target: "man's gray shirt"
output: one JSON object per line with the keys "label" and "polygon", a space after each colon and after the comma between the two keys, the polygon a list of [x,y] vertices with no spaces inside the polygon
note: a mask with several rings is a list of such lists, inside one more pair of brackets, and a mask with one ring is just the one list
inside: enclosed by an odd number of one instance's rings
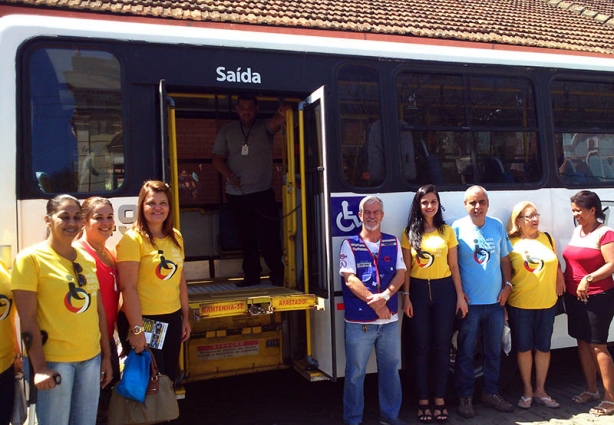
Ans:
{"label": "man's gray shirt", "polygon": [[[241,179],[241,188],[234,187],[230,182],[226,182],[226,193],[233,195],[244,195],[264,191],[271,188],[272,182],[273,158],[273,141],[274,135],[268,131],[268,121],[262,120],[256,120],[251,128],[241,128],[241,123],[237,121],[228,124],[221,128],[217,136],[212,153],[227,159],[227,165],[231,172]],[[242,151],[246,142],[247,135],[248,155],[242,155]]]}

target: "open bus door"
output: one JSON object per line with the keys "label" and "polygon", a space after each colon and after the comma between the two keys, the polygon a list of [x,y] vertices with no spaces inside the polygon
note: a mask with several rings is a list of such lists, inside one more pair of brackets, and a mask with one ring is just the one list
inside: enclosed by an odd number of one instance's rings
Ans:
{"label": "open bus door", "polygon": [[[324,85],[299,104],[300,161],[302,218],[302,248],[305,292],[318,295],[318,309],[307,311],[307,369],[317,369],[329,379],[336,379],[337,375],[336,334],[334,289],[331,260],[332,256],[329,201],[326,131],[326,113],[325,88]],[[311,379],[318,379],[316,374],[311,374]]]}
{"label": "open bus door", "polygon": [[[289,138],[284,145],[284,180],[290,182],[284,187],[282,200],[284,221],[284,248],[286,260],[286,277],[284,287],[275,286],[266,278],[256,286],[238,287],[241,277],[232,265],[241,263],[240,253],[221,249],[194,251],[195,246],[209,245],[225,237],[221,230],[225,204],[221,196],[220,201],[198,204],[192,199],[188,202],[182,194],[181,172],[188,167],[186,160],[202,164],[203,172],[199,179],[199,190],[219,191],[223,188],[216,183],[217,173],[211,166],[210,149],[203,148],[197,154],[191,140],[198,139],[207,147],[215,138],[215,132],[201,130],[215,128],[226,123],[218,120],[220,103],[232,101],[231,96],[207,93],[166,92],[165,83],[160,81],[160,90],[163,178],[170,183],[173,194],[172,204],[177,212],[175,226],[181,225],[185,251],[184,271],[188,282],[188,295],[190,308],[193,314],[192,334],[190,339],[184,343],[181,364],[185,382],[271,370],[290,367],[290,350],[297,338],[304,338],[304,332],[295,331],[293,321],[307,310],[315,308],[317,297],[297,289],[295,248],[297,227],[296,222],[297,204],[293,178],[288,177],[288,173],[296,173],[287,167],[294,163],[287,158],[294,158],[293,139]],[[293,115],[289,112],[287,127],[293,129]],[[261,101],[278,102],[262,96]],[[198,108],[197,118],[192,112]]]}

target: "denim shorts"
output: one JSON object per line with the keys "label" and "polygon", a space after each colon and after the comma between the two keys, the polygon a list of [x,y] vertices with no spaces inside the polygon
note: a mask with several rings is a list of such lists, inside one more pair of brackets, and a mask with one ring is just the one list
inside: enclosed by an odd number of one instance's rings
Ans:
{"label": "denim shorts", "polygon": [[554,321],[557,309],[556,303],[553,307],[545,309],[526,309],[518,308],[508,305],[507,307],[511,331],[512,331],[512,343],[517,352],[525,352],[535,350],[543,352],[549,352],[551,347],[551,343]]}

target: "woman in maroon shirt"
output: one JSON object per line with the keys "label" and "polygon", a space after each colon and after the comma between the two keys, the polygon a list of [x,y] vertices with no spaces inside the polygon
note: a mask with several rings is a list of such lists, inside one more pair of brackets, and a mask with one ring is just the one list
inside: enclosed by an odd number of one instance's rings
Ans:
{"label": "woman in maroon shirt", "polygon": [[600,395],[597,389],[597,370],[599,370],[603,382],[604,392],[603,399],[600,404],[589,411],[597,416],[614,414],[614,364],[607,347],[608,333],[614,314],[614,281],[611,276],[614,271],[614,231],[603,224],[605,217],[598,195],[590,191],[580,191],[571,198],[572,213],[577,224],[570,242],[563,252],[563,256],[566,262],[565,278],[567,290],[565,296],[565,300],[568,317],[568,332],[570,336],[577,339],[581,364],[587,384],[587,390],[572,398],[575,403],[581,404],[600,399]]}

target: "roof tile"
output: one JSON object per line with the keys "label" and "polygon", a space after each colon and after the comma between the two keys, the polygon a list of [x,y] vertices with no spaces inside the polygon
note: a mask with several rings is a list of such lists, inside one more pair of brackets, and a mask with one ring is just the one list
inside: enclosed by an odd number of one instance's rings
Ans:
{"label": "roof tile", "polygon": [[318,29],[395,35],[507,44],[614,54],[614,1],[610,0],[347,0],[84,0],[2,0],[16,5],[65,10],[184,20]]}

